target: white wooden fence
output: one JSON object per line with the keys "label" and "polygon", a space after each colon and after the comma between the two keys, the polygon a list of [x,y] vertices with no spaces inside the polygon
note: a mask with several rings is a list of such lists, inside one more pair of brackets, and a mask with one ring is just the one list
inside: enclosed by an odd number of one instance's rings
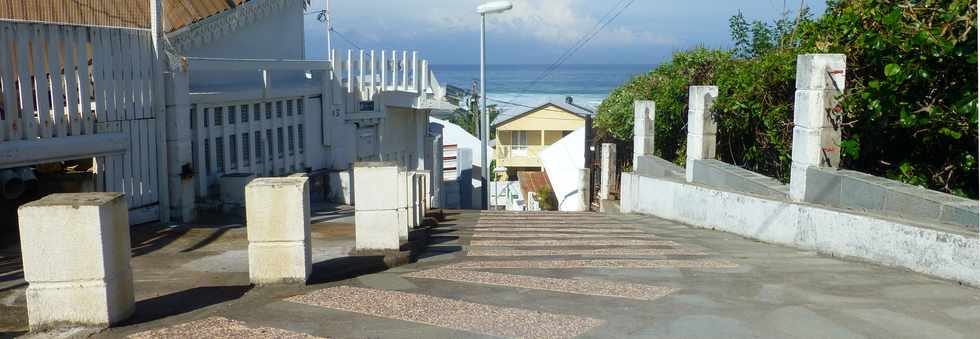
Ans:
{"label": "white wooden fence", "polygon": [[131,209],[139,209],[158,204],[158,136],[153,101],[162,98],[153,91],[153,82],[157,77],[152,50],[152,32],[141,29],[102,28],[0,21],[0,154],[0,169],[97,156],[101,189],[126,193]]}

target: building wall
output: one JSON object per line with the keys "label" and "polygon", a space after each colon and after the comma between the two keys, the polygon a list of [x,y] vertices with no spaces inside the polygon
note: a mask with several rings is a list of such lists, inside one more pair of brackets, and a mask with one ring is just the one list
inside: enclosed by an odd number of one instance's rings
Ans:
{"label": "building wall", "polygon": [[585,125],[585,119],[581,117],[554,106],[549,105],[543,108],[506,123],[497,126],[497,131],[518,130],[530,130],[541,131],[545,130],[558,131],[573,131]]}
{"label": "building wall", "polygon": [[[219,38],[211,42],[181,51],[187,56],[196,57],[254,59],[305,59],[304,14],[304,1],[288,1],[281,8],[256,21],[233,32],[226,32]],[[245,87],[242,85],[253,85],[262,84],[259,72],[212,72],[203,71],[192,74],[191,89],[211,89],[223,87]],[[303,81],[305,76],[304,72],[282,72],[272,74],[272,85]]]}

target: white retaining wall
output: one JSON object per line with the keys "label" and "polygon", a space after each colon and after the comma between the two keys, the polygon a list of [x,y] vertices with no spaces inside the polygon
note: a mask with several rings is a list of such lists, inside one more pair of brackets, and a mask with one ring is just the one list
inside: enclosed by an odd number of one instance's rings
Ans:
{"label": "white retaining wall", "polygon": [[717,190],[660,178],[646,177],[624,172],[622,176],[622,197],[621,208],[624,213],[643,213],[700,227],[721,230],[766,242],[791,246],[838,256],[858,258],[882,265],[905,268],[913,271],[980,287],[980,241],[975,234],[946,232],[904,223],[809,205]]}

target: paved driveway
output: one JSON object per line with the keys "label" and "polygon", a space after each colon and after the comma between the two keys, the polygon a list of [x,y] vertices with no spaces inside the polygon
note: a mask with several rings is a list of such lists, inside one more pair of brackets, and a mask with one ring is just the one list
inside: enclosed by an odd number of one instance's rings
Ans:
{"label": "paved driveway", "polygon": [[[431,231],[432,246],[413,264],[352,278],[325,279],[309,286],[254,288],[239,299],[184,314],[114,329],[101,335],[113,337],[287,337],[420,338],[503,337],[782,338],[977,338],[980,331],[980,290],[900,270],[822,256],[814,253],[760,243],[725,233],[694,228],[642,215],[464,213],[450,216],[447,222]],[[320,265],[319,270],[342,270],[341,266]],[[343,265],[366,264],[352,261]]]}

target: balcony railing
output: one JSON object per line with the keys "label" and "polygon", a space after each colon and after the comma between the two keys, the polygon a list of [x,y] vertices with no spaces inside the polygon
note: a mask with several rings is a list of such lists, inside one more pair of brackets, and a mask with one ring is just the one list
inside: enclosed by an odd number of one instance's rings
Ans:
{"label": "balcony railing", "polygon": [[498,145],[496,151],[496,159],[498,159],[498,163],[503,166],[522,167],[531,167],[540,166],[539,154],[546,146],[533,146],[511,145]]}

